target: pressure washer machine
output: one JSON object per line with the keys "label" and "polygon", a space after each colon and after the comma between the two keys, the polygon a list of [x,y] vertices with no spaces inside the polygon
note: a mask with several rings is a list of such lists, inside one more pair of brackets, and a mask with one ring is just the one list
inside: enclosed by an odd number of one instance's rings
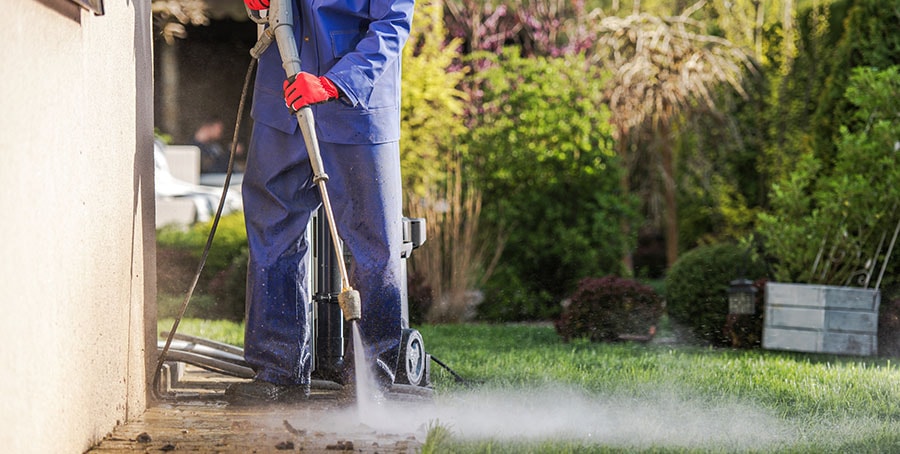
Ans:
{"label": "pressure washer machine", "polygon": [[[340,381],[346,361],[345,356],[350,338],[349,326],[338,303],[338,294],[340,290],[340,278],[334,261],[339,259],[349,261],[349,256],[338,258],[321,210],[317,210],[311,221],[312,267],[310,287],[313,298],[311,320],[313,325],[311,329],[314,355],[312,378],[330,381]],[[408,293],[404,277],[401,298],[402,331],[398,364],[395,373],[394,384],[418,387],[430,387],[430,356],[426,353],[422,336],[417,330],[409,328]],[[401,251],[401,274],[406,277],[406,262],[413,250],[422,245],[426,239],[425,218],[403,218],[403,245]]]}
{"label": "pressure washer machine", "polygon": [[[323,392],[343,390],[344,368],[351,359],[346,357],[352,341],[349,323],[345,319],[337,300],[340,287],[337,259],[348,261],[350,256],[338,258],[321,208],[313,215],[308,232],[311,246],[309,283],[312,297],[308,319],[312,342],[313,367],[311,388]],[[167,352],[160,379],[156,385],[156,394],[163,396],[172,394],[187,364],[232,377],[251,379],[256,375],[243,358],[243,349],[235,346],[193,336],[175,333],[170,347]],[[430,379],[431,355],[426,352],[422,336],[418,331],[409,327],[408,293],[405,284],[401,292],[401,311],[403,319],[399,357],[395,372],[394,384],[389,391],[389,395],[400,396],[431,397],[433,392]],[[406,277],[406,261],[415,249],[426,241],[425,218],[403,218],[403,246],[401,250],[401,272]],[[158,344],[159,353],[163,354],[163,341]]]}

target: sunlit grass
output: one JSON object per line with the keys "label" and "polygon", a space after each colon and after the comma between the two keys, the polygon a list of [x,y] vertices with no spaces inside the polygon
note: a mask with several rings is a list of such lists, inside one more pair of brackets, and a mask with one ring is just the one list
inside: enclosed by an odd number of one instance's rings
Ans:
{"label": "sunlit grass", "polygon": [[[805,452],[900,452],[900,368],[891,360],[804,354],[758,350],[737,350],[674,346],[629,344],[594,344],[583,341],[562,343],[550,326],[443,325],[421,327],[428,351],[479,387],[533,389],[548,385],[567,385],[599,395],[613,395],[645,400],[661,394],[686,400],[720,403],[750,403],[780,418],[795,430],[798,438],[784,449]],[[546,452],[534,446],[525,449],[519,444],[492,440],[453,444],[453,452]],[[450,393],[461,388],[449,373],[434,366],[432,376],[439,392]],[[592,448],[568,441],[558,447],[560,452],[594,452]],[[666,452],[670,449],[663,446],[652,450]]]}
{"label": "sunlit grass", "polygon": [[[181,320],[176,333],[190,335],[238,346],[243,347],[244,333],[244,326],[242,323],[225,320],[211,320],[187,318]],[[160,319],[158,323],[158,333],[164,333],[172,329],[174,320],[169,318],[164,319]]]}

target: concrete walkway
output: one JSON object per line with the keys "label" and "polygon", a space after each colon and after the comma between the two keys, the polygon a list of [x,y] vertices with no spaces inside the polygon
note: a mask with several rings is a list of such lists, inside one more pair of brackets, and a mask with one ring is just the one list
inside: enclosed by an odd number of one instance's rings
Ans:
{"label": "concrete walkway", "polygon": [[361,418],[354,399],[336,394],[332,391],[314,390],[310,401],[288,406],[271,406],[253,407],[232,405],[224,400],[224,389],[228,384],[239,380],[188,366],[182,380],[175,385],[166,400],[156,402],[139,418],[118,427],[87,453],[182,452],[219,453],[286,453],[290,452],[319,453],[353,452],[360,453],[418,453],[425,439],[425,427],[411,427],[405,433],[388,433],[376,430],[360,422]]}

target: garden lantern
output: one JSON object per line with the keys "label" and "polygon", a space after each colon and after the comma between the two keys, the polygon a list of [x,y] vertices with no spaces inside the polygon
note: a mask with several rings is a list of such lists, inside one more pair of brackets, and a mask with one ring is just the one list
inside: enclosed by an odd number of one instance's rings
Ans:
{"label": "garden lantern", "polygon": [[752,281],[742,278],[731,281],[728,291],[729,310],[729,314],[734,314],[738,315],[745,314],[754,314],[756,297],[757,290]]}

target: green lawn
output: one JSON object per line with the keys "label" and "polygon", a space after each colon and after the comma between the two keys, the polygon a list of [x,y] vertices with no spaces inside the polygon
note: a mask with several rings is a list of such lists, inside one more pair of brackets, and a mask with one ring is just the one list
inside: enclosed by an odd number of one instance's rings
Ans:
{"label": "green lawn", "polygon": [[[731,350],[662,345],[561,343],[551,327],[468,325],[421,327],[427,349],[462,376],[479,383],[479,388],[533,390],[559,394],[559,401],[571,400],[573,392],[594,404],[598,412],[606,412],[619,432],[633,435],[632,440],[622,440],[614,434],[604,434],[608,443],[590,444],[585,439],[523,445],[504,440],[474,441],[454,436],[453,427],[440,448],[456,452],[588,452],[614,450],[685,451],[900,452],[900,369],[894,361],[754,350]],[[460,389],[448,372],[436,371],[432,374],[439,390],[452,394]],[[566,405],[549,403],[546,410],[566,414]],[[602,422],[602,418],[580,415],[590,423]]]}
{"label": "green lawn", "polygon": [[[220,320],[209,320],[201,319],[185,318],[181,320],[177,332],[180,334],[186,334],[213,340],[243,347],[244,330],[243,325],[235,322]],[[173,320],[169,318],[159,319],[158,326],[158,333],[166,333],[172,328]]]}
{"label": "green lawn", "polygon": [[[665,345],[562,343],[550,326],[443,325],[420,327],[428,351],[470,382],[457,384],[450,373],[433,363],[432,378],[438,395],[424,452],[900,452],[900,370],[895,361],[754,350],[731,350]],[[238,325],[212,329],[210,325],[186,320],[179,331],[208,337],[241,335]],[[241,344],[232,337],[222,337],[227,342]],[[171,327],[171,320],[160,326]]]}

